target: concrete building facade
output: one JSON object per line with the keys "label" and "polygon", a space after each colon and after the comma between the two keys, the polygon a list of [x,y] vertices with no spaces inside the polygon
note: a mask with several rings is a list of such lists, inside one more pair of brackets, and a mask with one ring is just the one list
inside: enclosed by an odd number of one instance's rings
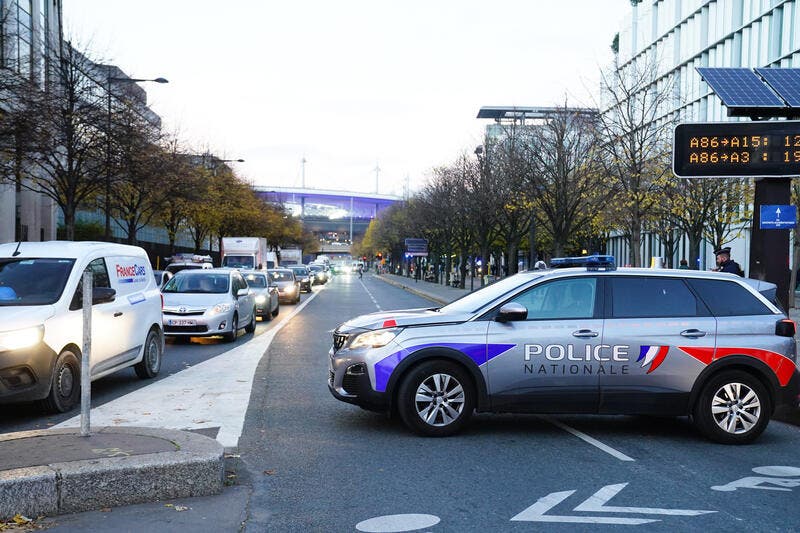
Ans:
{"label": "concrete building facade", "polygon": [[[50,90],[52,81],[48,74],[53,61],[57,61],[59,48],[62,44],[62,13],[61,0],[0,0],[0,75],[21,77],[27,79],[40,90]],[[0,182],[0,243],[21,239],[34,241],[54,239],[56,235],[56,207],[49,198],[26,190],[18,184]],[[0,114],[4,111],[3,106],[11,105],[8,98],[0,98]]]}

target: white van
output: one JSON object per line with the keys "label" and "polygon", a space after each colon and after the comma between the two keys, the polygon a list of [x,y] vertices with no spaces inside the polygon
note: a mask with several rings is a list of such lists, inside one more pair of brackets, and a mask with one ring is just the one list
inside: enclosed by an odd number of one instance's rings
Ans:
{"label": "white van", "polygon": [[88,268],[93,272],[91,371],[92,381],[132,365],[140,378],[152,378],[159,372],[164,348],[162,325],[162,300],[146,253],[142,248],[112,243],[52,241],[11,243],[0,245],[0,404],[5,403],[40,400],[47,411],[64,412],[73,408],[80,400],[80,362],[83,333],[82,300],[82,275]]}

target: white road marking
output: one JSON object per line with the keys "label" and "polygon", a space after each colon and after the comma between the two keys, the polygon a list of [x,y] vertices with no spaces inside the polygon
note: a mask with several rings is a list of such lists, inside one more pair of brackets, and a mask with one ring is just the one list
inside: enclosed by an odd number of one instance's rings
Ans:
{"label": "white road marking", "polygon": [[[252,388],[254,374],[261,359],[277,333],[297,314],[320,293],[315,291],[310,297],[300,304],[279,323],[266,332],[226,352],[91,410],[91,421],[94,426],[122,426],[155,427],[174,429],[197,429],[219,427],[217,439],[225,448],[236,448],[241,434]],[[76,427],[80,425],[79,415],[57,425],[53,428]]]}
{"label": "white road marking", "polygon": [[382,309],[375,298],[360,278],[359,281],[362,286],[372,301],[376,306],[378,310],[378,311],[382,311]]}
{"label": "white road marking", "polygon": [[628,483],[621,483],[619,484],[608,485],[603,487],[579,505],[574,508],[575,511],[590,512],[626,513],[641,514],[650,514],[680,516],[695,516],[717,512],[718,511],[700,510],[678,509],[652,508],[620,506],[608,506],[605,504],[609,501],[628,485]]}
{"label": "white road marking", "polygon": [[[565,500],[577,491],[570,489],[569,491],[553,492],[541,498],[534,504],[512,518],[511,521],[554,522],[573,523],[588,523],[630,525],[639,525],[661,520],[651,519],[641,519],[594,516],[556,515],[545,515],[548,511]],[[680,509],[649,508],[637,507],[609,506],[605,504],[626,487],[628,483],[606,485],[573,509],[573,511],[584,512],[600,512],[640,514],[650,514],[676,516],[695,516],[718,512],[716,511]]]}
{"label": "white road marking", "polygon": [[368,533],[399,533],[419,530],[434,526],[440,522],[440,518],[434,515],[420,514],[396,514],[377,517],[362,521],[355,525],[356,530]]}
{"label": "white road marking", "polygon": [[511,521],[570,523],[613,524],[620,525],[638,525],[658,521],[653,519],[599,517],[593,516],[551,515],[544,514],[576,492],[574,489],[569,491],[555,492],[549,494],[541,498],[535,503],[520,513],[511,518]]}
{"label": "white road marking", "polygon": [[617,450],[578,430],[566,425],[559,421],[548,416],[541,415],[540,418],[568,432],[607,453],[622,461],[636,461],[634,459]]}
{"label": "white road marking", "polygon": [[800,486],[800,479],[791,479],[795,476],[800,476],[800,468],[788,466],[764,466],[752,468],[752,471],[763,476],[788,476],[786,477],[762,477],[750,476],[722,485],[710,487],[712,490],[729,492],[744,488],[763,490],[780,491],[791,492],[792,488]]}

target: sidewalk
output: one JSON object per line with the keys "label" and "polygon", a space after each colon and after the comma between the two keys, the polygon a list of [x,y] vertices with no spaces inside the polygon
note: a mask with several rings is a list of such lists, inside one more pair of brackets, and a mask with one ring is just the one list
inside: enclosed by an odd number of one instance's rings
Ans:
{"label": "sidewalk", "polygon": [[[450,286],[425,281],[393,274],[382,274],[373,276],[376,278],[393,285],[404,289],[412,293],[442,305],[449,303],[458,298],[470,292],[470,280],[466,281],[466,289],[455,288]],[[475,282],[475,289],[480,288],[479,281],[476,277]]]}
{"label": "sidewalk", "polygon": [[[458,289],[443,285],[391,274],[382,274],[375,277],[393,285],[403,288],[408,291],[442,305],[446,304],[470,292],[468,280],[466,290]],[[779,407],[775,413],[773,419],[800,426],[800,408]],[[792,308],[789,313],[790,318],[800,324],[800,309]],[[475,289],[480,287],[476,285]]]}
{"label": "sidewalk", "polygon": [[108,507],[168,499],[217,494],[222,491],[224,479],[223,447],[215,440],[199,434],[174,430],[122,427],[93,428],[90,436],[84,438],[77,429],[42,430],[0,434],[0,522],[20,513],[31,517],[94,510]]}

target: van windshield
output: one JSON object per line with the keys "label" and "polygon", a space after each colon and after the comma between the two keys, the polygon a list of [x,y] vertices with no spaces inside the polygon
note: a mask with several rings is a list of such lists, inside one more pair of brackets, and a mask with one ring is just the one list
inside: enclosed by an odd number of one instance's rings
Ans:
{"label": "van windshield", "polygon": [[0,306],[24,306],[47,305],[52,304],[59,300],[76,260],[63,258],[10,258],[0,260]]}
{"label": "van windshield", "polygon": [[223,259],[222,267],[225,267],[241,269],[255,269],[254,256],[238,255],[226,255]]}

